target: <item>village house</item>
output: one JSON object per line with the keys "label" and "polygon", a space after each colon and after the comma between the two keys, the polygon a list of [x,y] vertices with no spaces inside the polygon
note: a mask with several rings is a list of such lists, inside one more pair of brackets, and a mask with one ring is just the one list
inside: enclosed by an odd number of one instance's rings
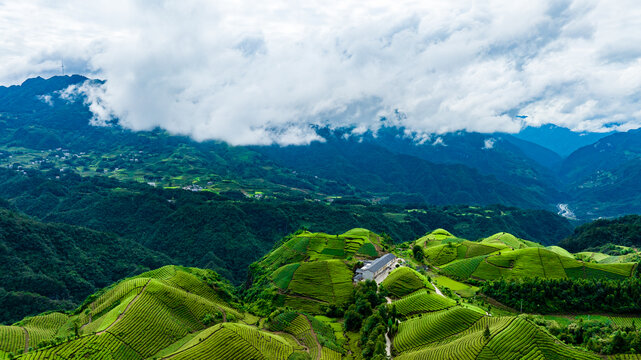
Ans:
{"label": "village house", "polygon": [[353,281],[373,280],[379,275],[385,271],[393,265],[396,259],[396,256],[390,253],[388,253],[378,258],[373,261],[367,263],[361,268],[356,270],[356,273],[354,277]]}

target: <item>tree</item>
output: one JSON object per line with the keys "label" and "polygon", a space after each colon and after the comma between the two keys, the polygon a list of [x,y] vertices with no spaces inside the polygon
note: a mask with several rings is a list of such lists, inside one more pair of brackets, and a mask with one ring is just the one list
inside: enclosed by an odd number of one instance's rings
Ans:
{"label": "tree", "polygon": [[345,313],[345,319],[344,324],[345,330],[353,332],[358,331],[361,326],[362,322],[362,318],[351,306]]}
{"label": "tree", "polygon": [[422,249],[420,245],[414,245],[413,250],[412,248],[413,255],[416,260],[420,262],[422,262],[424,258],[424,254]]}
{"label": "tree", "polygon": [[490,329],[489,331],[489,327],[490,326],[486,325],[483,335],[486,341],[490,341],[489,340],[491,336]]}

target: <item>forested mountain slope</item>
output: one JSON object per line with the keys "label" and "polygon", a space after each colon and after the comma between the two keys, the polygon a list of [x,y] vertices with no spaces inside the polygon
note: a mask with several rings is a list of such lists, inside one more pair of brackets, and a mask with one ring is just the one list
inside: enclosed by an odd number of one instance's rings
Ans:
{"label": "forested mountain slope", "polygon": [[489,232],[504,230],[547,244],[556,242],[570,234],[572,226],[566,219],[542,210],[523,210],[498,206],[484,208],[464,206],[434,207],[411,207],[384,205],[345,204],[314,202],[292,202],[275,199],[251,199],[239,194],[218,195],[207,191],[195,192],[172,189],[162,189],[134,182],[124,182],[104,177],[82,177],[70,172],[51,171],[47,172],[0,169],[0,196],[9,200],[18,210],[42,220],[84,226],[100,231],[112,232],[167,255],[178,264],[212,268],[236,283],[244,281],[247,266],[272,248],[273,244],[285,235],[302,227],[315,231],[343,232],[358,226],[364,226],[389,234],[396,242],[415,238],[437,227],[446,226],[469,238],[476,239]]}
{"label": "forested mountain slope", "polygon": [[590,223],[584,224],[576,228],[573,234],[561,241],[559,245],[575,252],[582,251],[588,248],[598,247],[610,244],[637,247],[641,247],[641,216],[637,215],[631,215],[614,219],[601,219]]}
{"label": "forested mountain slope", "polygon": [[81,302],[87,296],[119,279],[171,263],[169,257],[149,249],[134,241],[108,234],[74,226],[39,222],[11,211],[0,209],[0,322],[14,322],[25,316],[53,308],[69,308]]}

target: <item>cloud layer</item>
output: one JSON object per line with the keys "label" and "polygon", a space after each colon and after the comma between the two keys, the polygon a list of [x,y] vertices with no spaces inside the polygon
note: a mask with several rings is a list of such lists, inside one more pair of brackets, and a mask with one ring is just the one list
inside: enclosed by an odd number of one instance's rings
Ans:
{"label": "cloud layer", "polygon": [[353,125],[359,131],[381,127],[380,117],[418,133],[440,133],[458,130],[518,132],[522,126],[552,123],[578,131],[602,131],[607,127],[622,130],[641,127],[641,4],[637,1],[488,1],[483,3],[464,1],[372,1],[368,2],[322,1],[218,2],[206,1],[155,2],[118,0],[114,1],[69,1],[65,6],[49,1],[0,2],[0,62],[0,83],[18,83],[28,76],[58,74],[62,57],[68,70],[108,80],[101,88],[86,89],[97,123],[117,117],[122,125],[137,130],[158,127],[199,139],[220,139],[234,144],[305,143],[318,138],[311,125],[336,127]]}

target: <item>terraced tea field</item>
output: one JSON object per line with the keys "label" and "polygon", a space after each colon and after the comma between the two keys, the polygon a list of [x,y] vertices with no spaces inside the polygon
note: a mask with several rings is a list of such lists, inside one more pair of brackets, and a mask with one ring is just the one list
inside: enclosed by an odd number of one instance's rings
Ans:
{"label": "terraced tea field", "polygon": [[207,329],[175,352],[162,359],[190,360],[195,359],[219,359],[242,360],[248,359],[265,360],[286,360],[295,351],[286,339],[279,335],[268,333],[246,325],[225,323],[217,325]]}
{"label": "terraced tea field", "polygon": [[[243,315],[221,299],[224,295],[206,283],[212,279],[211,272],[197,269],[169,266],[123,281],[106,289],[72,316],[56,313],[25,319],[18,326],[0,327],[2,351],[15,353],[26,348],[25,336],[29,334],[29,347],[35,348],[38,343],[47,340],[59,344],[46,349],[28,352],[23,358],[60,358],[82,357],[95,358],[108,357],[133,359],[149,357],[194,332],[205,328],[202,320],[208,314],[220,313],[223,321],[231,319],[242,319]],[[74,335],[75,328],[80,336],[77,340]]]}
{"label": "terraced tea field", "polygon": [[[463,360],[486,359],[582,359],[600,359],[596,355],[564,345],[540,328],[526,320],[519,317],[488,317],[473,311],[457,307],[451,309],[410,319],[402,323],[399,329],[399,333],[394,340],[394,348],[401,353],[395,358],[400,360],[429,359]],[[485,329],[489,329],[489,338],[484,335]]]}
{"label": "terraced tea field", "polygon": [[407,267],[400,267],[393,270],[381,284],[386,289],[389,291],[392,297],[399,298],[412,293],[420,289],[427,288],[433,290],[433,286],[428,282],[426,278],[415,270]]}
{"label": "terraced tea field", "polygon": [[284,265],[294,263],[305,261],[312,261],[342,259],[349,257],[355,257],[365,259],[375,258],[380,255],[376,247],[380,248],[380,237],[366,229],[359,229],[357,228],[340,235],[333,235],[322,233],[318,233],[304,232],[293,237],[261,259],[259,263],[267,269],[274,271]]}
{"label": "terraced tea field", "polygon": [[429,312],[439,311],[456,305],[456,302],[453,300],[429,291],[426,289],[421,289],[392,303],[396,308],[398,314],[403,317]]}
{"label": "terraced tea field", "polygon": [[298,304],[308,302],[313,306],[317,304],[343,304],[351,298],[353,289],[352,280],[353,272],[340,260],[324,260],[318,261],[301,263],[299,267],[294,272],[287,288],[286,304],[294,302]]}

